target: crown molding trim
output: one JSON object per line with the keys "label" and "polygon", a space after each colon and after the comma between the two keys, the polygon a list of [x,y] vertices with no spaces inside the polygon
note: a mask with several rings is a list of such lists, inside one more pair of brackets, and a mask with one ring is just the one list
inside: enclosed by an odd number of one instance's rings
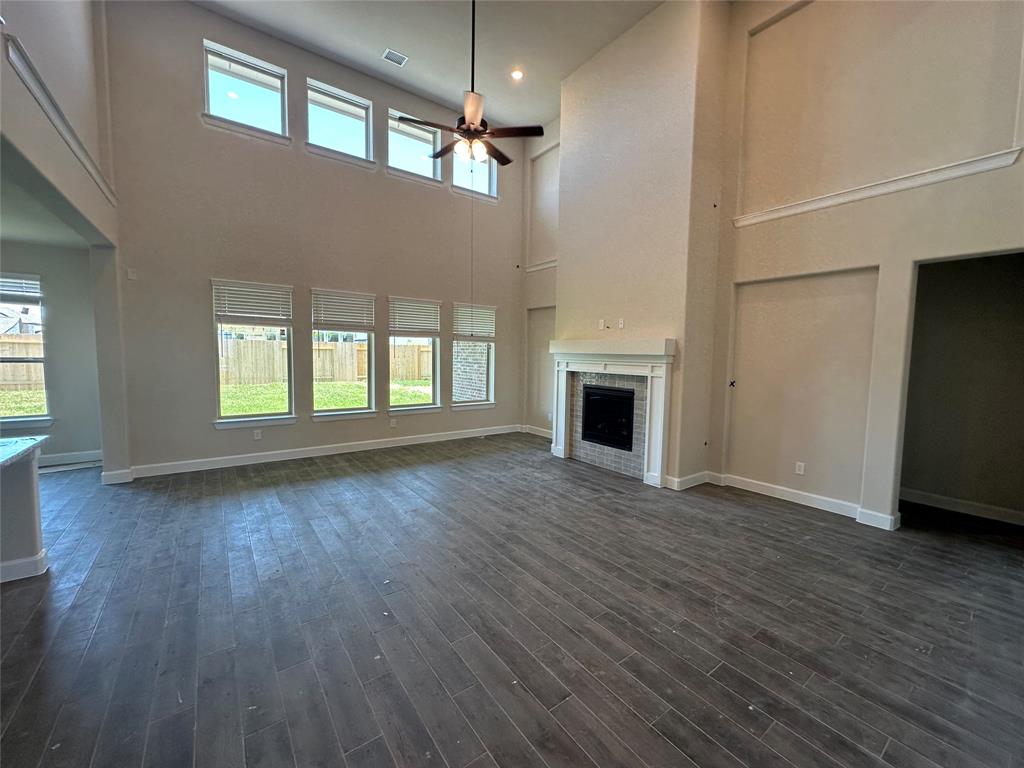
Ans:
{"label": "crown molding trim", "polygon": [[1017,146],[1005,150],[860,186],[736,217],[732,221],[737,229],[787,217],[825,209],[852,202],[922,187],[963,177],[1007,167],[1013,165],[1021,153],[1023,147]]}
{"label": "crown molding trim", "polygon": [[99,166],[79,137],[32,62],[23,44],[15,35],[5,33],[3,37],[5,42],[6,56],[12,67],[56,130],[111,205],[117,207],[117,198],[115,192],[104,176]]}

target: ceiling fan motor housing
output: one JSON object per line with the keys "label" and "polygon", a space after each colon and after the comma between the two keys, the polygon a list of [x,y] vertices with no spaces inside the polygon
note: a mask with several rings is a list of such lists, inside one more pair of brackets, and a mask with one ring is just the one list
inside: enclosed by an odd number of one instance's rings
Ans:
{"label": "ceiling fan motor housing", "polygon": [[471,128],[478,128],[481,124],[483,113],[483,108],[484,96],[473,91],[464,91],[464,113],[465,123]]}

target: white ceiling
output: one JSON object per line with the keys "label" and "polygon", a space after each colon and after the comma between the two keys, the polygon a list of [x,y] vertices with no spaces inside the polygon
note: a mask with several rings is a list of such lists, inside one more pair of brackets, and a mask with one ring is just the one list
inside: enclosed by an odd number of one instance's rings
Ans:
{"label": "white ceiling", "polygon": [[[292,0],[208,0],[201,5],[385,81],[454,108],[461,108],[462,92],[469,88],[470,5],[468,0],[395,1],[373,0],[307,2]],[[477,91],[486,95],[485,113],[494,125],[543,124],[559,116],[560,81],[660,3],[637,0],[491,0],[477,3]],[[410,57],[402,69],[380,58],[387,46]],[[517,84],[508,73],[518,65],[527,75]]]}

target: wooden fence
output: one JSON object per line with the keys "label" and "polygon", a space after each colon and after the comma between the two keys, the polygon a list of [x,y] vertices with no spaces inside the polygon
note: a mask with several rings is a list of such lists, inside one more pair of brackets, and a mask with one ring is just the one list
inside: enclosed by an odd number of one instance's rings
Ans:
{"label": "wooden fence", "polygon": [[[287,381],[288,364],[286,343],[261,340],[221,339],[221,383],[226,384],[259,384],[276,381]],[[365,381],[367,377],[368,352],[366,343],[343,343],[313,342],[313,373],[315,381]],[[432,377],[432,348],[428,345],[394,345],[390,350],[391,377],[400,380],[414,380]]]}
{"label": "wooden fence", "polygon": [[[36,363],[7,363],[0,367],[0,390],[6,391],[17,390],[34,390],[43,388],[44,380],[43,366]],[[44,351],[42,336],[38,334],[1,334],[0,339],[0,357],[43,357]]]}

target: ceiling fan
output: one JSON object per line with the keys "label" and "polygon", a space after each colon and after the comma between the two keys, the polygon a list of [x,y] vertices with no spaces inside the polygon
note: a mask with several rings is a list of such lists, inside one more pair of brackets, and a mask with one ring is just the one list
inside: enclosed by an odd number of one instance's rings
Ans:
{"label": "ceiling fan", "polygon": [[491,129],[483,116],[483,95],[475,91],[475,34],[476,0],[471,1],[472,26],[471,39],[471,89],[464,92],[464,114],[458,118],[454,128],[443,124],[402,116],[397,119],[401,122],[430,127],[459,137],[446,144],[430,156],[435,160],[453,152],[463,160],[473,159],[482,162],[491,156],[500,166],[508,165],[513,161],[489,140],[494,139],[543,136],[544,132],[542,126],[528,126],[497,128]]}

